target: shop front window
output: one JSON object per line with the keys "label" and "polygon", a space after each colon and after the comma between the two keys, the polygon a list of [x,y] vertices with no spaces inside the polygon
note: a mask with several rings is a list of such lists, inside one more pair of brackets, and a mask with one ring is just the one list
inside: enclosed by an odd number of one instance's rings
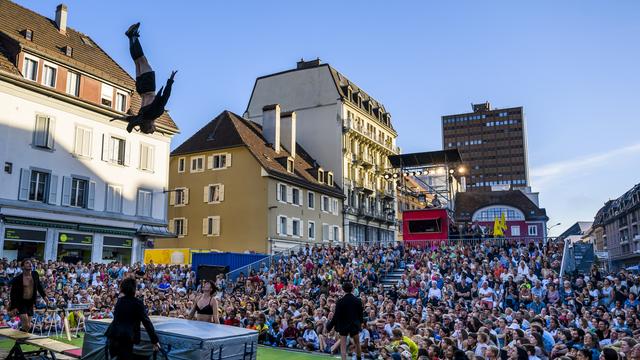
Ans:
{"label": "shop front window", "polygon": [[87,263],[91,262],[93,236],[89,235],[69,233],[59,233],[58,238],[57,259],[60,261],[73,264],[80,262]]}
{"label": "shop front window", "polygon": [[9,260],[18,260],[18,261],[29,258],[43,261],[46,237],[46,231],[40,230],[14,228],[6,227],[4,233],[3,257]]}
{"label": "shop front window", "polygon": [[129,238],[125,238],[113,237],[105,236],[103,240],[102,261],[104,263],[118,262],[125,264],[131,264],[132,254],[132,244],[133,240]]}

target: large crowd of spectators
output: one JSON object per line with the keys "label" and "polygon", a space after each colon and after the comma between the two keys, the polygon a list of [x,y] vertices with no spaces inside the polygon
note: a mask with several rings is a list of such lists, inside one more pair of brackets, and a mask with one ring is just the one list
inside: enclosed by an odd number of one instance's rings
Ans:
{"label": "large crowd of spectators", "polygon": [[[535,360],[558,359],[591,360],[640,359],[640,322],[639,311],[640,276],[624,271],[606,274],[594,266],[590,274],[559,276],[563,244],[558,242],[540,243],[497,242],[490,241],[460,241],[432,246],[387,245],[329,246],[304,247],[258,269],[231,279],[219,275],[217,281],[220,323],[258,330],[260,343],[269,346],[302,349],[334,354],[339,353],[339,336],[324,325],[332,318],[336,302],[342,295],[341,282],[348,281],[355,285],[354,294],[362,300],[365,310],[360,342],[366,357],[388,359],[501,359]],[[142,297],[150,315],[187,317],[199,290],[196,275],[188,266],[101,264],[69,264],[57,262],[36,262],[35,268],[45,285],[51,307],[63,309],[70,304],[90,304],[85,316],[96,318],[109,317],[118,295],[118,282],[126,276],[136,276],[139,280],[137,296]],[[8,311],[8,281],[20,270],[17,261],[0,261],[0,322],[17,327],[17,320]],[[391,270],[403,269],[402,277],[389,286],[384,286],[382,280]],[[35,305],[44,310],[44,301]]]}

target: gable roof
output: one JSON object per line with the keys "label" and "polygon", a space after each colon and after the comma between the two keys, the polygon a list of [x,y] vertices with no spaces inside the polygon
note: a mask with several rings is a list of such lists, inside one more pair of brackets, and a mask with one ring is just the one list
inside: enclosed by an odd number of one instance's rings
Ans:
{"label": "gable roof", "polygon": [[[132,92],[131,103],[131,111],[138,112],[142,100],[135,90],[135,80],[116,62],[89,36],[67,26],[65,34],[59,31],[54,20],[50,19],[8,0],[0,0],[0,71],[16,77],[21,78],[21,71],[17,67],[17,55],[23,48],[37,55],[65,64],[72,69],[76,69],[119,86]],[[178,128],[169,115],[165,113],[157,120],[157,124],[173,132],[177,132]],[[27,40],[23,34],[26,29],[33,30],[32,40]],[[69,46],[74,50],[71,57],[65,55],[65,46]]]}
{"label": "gable roof", "polygon": [[296,156],[294,160],[294,173],[289,173],[284,165],[276,159],[291,156],[283,146],[277,154],[264,137],[261,126],[251,121],[245,119],[229,111],[223,111],[172,152],[170,156],[177,156],[208,151],[212,151],[241,146],[246,147],[258,162],[272,177],[337,197],[344,198],[343,192],[335,183],[331,186],[319,183],[314,175],[318,167],[316,162],[300,145],[296,143]]}
{"label": "gable roof", "polygon": [[489,191],[467,192],[460,192],[456,194],[455,205],[455,216],[457,221],[471,221],[473,214],[478,210],[487,206],[502,205],[510,206],[518,209],[523,212],[526,220],[540,220],[547,221],[546,209],[537,207],[521,190],[510,190],[506,191]]}
{"label": "gable roof", "polygon": [[[262,79],[298,71],[302,71],[313,68],[326,67],[330,74],[338,95],[344,100],[351,101],[346,92],[346,87],[350,86],[353,93],[360,93],[363,103],[369,100],[372,104],[373,108],[378,107],[385,113],[388,113],[384,107],[384,105],[370,96],[341,73],[327,63],[322,64],[319,59],[316,60],[299,62],[296,68],[261,76],[256,78],[246,111],[248,111],[258,82]],[[390,121],[388,125],[378,119],[375,120],[380,124],[395,133],[395,129]]]}

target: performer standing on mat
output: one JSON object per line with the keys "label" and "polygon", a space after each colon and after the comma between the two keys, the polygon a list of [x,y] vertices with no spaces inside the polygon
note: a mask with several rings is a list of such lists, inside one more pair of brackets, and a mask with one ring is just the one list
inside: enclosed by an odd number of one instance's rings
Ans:
{"label": "performer standing on mat", "polygon": [[155,74],[143,52],[139,39],[140,35],[139,30],[140,22],[130,26],[125,33],[129,40],[130,54],[135,63],[136,73],[136,90],[141,96],[142,100],[141,107],[137,114],[112,119],[111,121],[116,120],[124,120],[129,122],[126,130],[130,133],[135,127],[139,127],[140,131],[147,134],[151,134],[155,132],[155,120],[161,116],[165,110],[165,106],[170,96],[174,77],[177,71],[173,71],[165,86],[164,86],[155,94],[156,85],[155,78]]}
{"label": "performer standing on mat", "polygon": [[34,314],[34,307],[36,300],[37,292],[43,298],[48,308],[49,302],[37,272],[33,271],[31,259],[24,259],[21,264],[22,272],[14,277],[11,281],[10,300],[10,304],[9,309],[18,314],[20,318],[22,331],[29,332],[32,318]]}
{"label": "performer standing on mat", "polygon": [[330,332],[333,327],[340,335],[340,347],[342,360],[347,360],[347,337],[350,337],[354,343],[357,355],[357,359],[361,359],[362,354],[359,339],[359,334],[361,330],[361,325],[364,321],[363,316],[363,306],[361,300],[352,294],[353,286],[352,282],[344,282],[342,288],[345,294],[342,298],[337,301],[333,318],[329,322],[326,329]]}
{"label": "performer standing on mat", "polygon": [[217,290],[214,282],[210,280],[203,282],[201,289],[201,294],[197,296],[194,302],[194,305],[189,314],[189,318],[201,321],[210,322],[220,324],[218,309],[218,303],[215,294]]}
{"label": "performer standing on mat", "polygon": [[149,337],[155,351],[159,351],[159,340],[156,334],[154,327],[147,314],[142,301],[135,297],[136,287],[136,280],[131,277],[126,277],[120,285],[120,290],[121,296],[118,300],[115,307],[113,320],[105,334],[108,339],[108,351],[111,357],[115,357],[118,360],[129,360],[134,359],[133,350],[134,344],[139,344],[141,339],[140,327],[140,323],[142,323]]}

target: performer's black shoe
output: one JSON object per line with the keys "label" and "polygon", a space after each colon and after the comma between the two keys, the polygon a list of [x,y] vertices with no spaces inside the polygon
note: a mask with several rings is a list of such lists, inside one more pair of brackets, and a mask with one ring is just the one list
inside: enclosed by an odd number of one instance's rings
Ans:
{"label": "performer's black shoe", "polygon": [[133,37],[139,37],[139,30],[140,22],[137,22],[129,27],[127,31],[125,33],[126,36],[130,38]]}

